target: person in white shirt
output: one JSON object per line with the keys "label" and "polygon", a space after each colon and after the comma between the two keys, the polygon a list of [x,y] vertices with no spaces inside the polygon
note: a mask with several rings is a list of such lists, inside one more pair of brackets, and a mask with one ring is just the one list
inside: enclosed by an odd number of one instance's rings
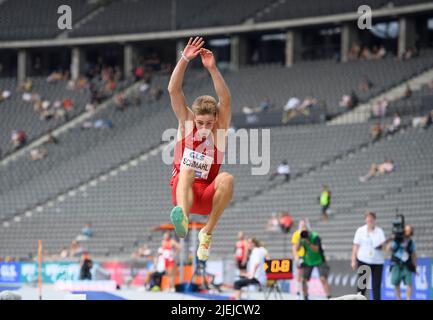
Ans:
{"label": "person in white shirt", "polygon": [[367,211],[365,215],[365,225],[357,229],[353,242],[352,258],[351,265],[354,271],[358,267],[358,285],[357,291],[365,295],[367,286],[369,285],[369,276],[366,281],[359,281],[360,277],[365,277],[365,273],[359,267],[367,267],[367,272],[369,271],[372,276],[373,300],[381,300],[380,292],[384,259],[383,251],[386,240],[383,229],[375,226],[376,216],[374,212]]}
{"label": "person in white shirt", "polygon": [[264,269],[264,263],[268,256],[268,252],[255,237],[248,240],[249,249],[251,251],[247,265],[247,277],[242,277],[234,283],[235,294],[234,297],[237,301],[241,299],[241,289],[246,286],[253,285],[265,285],[267,280],[266,273]]}
{"label": "person in white shirt", "polygon": [[289,181],[290,179],[290,168],[287,160],[283,160],[279,165],[276,172],[275,172],[270,176],[270,180],[273,180],[276,176],[281,175],[285,177],[285,181]]}

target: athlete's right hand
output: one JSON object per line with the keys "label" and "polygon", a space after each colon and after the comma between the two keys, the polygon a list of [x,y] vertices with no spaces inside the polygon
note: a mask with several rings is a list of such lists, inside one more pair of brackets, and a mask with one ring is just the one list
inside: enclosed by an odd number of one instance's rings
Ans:
{"label": "athlete's right hand", "polygon": [[355,270],[357,265],[356,261],[354,260],[351,261],[351,266],[353,270]]}
{"label": "athlete's right hand", "polygon": [[192,36],[188,42],[188,43],[185,48],[184,47],[183,53],[188,60],[191,60],[195,58],[199,55],[201,47],[204,45],[204,41],[202,37],[197,37],[193,40]]}

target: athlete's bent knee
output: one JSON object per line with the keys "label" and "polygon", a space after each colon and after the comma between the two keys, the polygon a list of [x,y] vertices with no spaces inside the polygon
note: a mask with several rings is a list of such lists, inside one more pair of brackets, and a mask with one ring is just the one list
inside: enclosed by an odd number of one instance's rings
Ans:
{"label": "athlete's bent knee", "polygon": [[224,189],[228,190],[233,188],[234,183],[234,179],[233,175],[232,175],[228,173],[222,173],[220,179],[219,183],[224,187]]}

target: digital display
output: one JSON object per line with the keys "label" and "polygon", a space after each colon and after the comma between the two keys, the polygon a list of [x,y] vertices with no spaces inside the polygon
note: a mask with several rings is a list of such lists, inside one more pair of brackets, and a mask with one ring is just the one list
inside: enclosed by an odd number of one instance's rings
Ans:
{"label": "digital display", "polygon": [[264,266],[265,271],[268,279],[276,279],[274,280],[283,279],[291,279],[293,278],[292,267],[292,260],[290,259],[272,259],[270,260],[266,260]]}

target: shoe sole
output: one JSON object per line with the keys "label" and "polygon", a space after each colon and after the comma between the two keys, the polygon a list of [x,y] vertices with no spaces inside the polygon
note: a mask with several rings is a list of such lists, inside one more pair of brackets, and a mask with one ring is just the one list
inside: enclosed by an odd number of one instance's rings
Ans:
{"label": "shoe sole", "polygon": [[184,214],[181,208],[182,207],[177,206],[172,209],[170,216],[171,221],[174,226],[175,230],[177,236],[181,238],[185,238],[188,230],[184,228],[183,224],[182,223],[184,219]]}

